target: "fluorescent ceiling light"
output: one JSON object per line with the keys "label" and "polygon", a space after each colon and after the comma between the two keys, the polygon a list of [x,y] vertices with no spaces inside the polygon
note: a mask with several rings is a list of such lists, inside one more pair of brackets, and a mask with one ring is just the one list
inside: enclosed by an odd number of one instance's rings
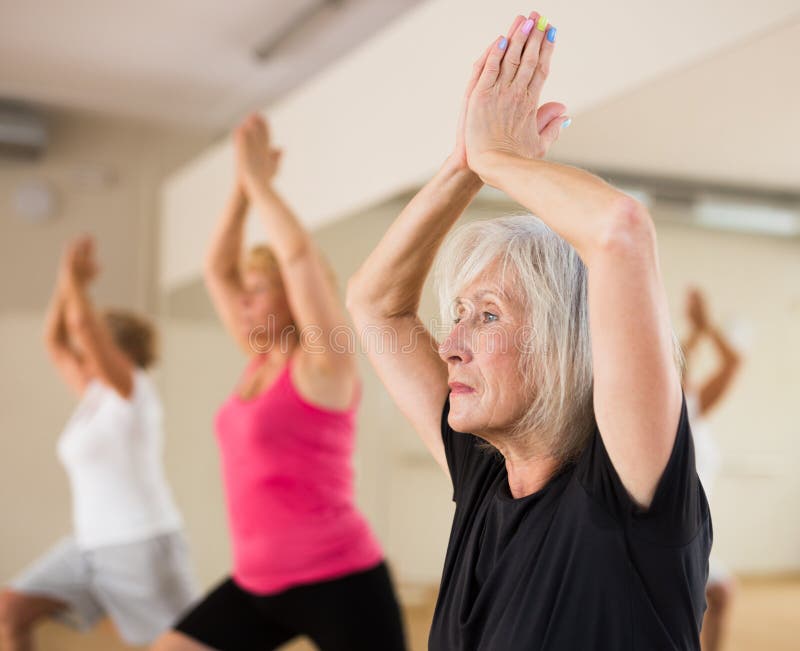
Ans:
{"label": "fluorescent ceiling light", "polygon": [[693,209],[696,223],[706,226],[736,231],[785,236],[795,236],[800,235],[800,211],[766,204],[761,204],[703,199],[694,204]]}

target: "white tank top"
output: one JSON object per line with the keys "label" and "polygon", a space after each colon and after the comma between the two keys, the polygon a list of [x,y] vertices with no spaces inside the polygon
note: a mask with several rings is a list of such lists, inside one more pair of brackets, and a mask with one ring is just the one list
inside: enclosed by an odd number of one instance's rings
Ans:
{"label": "white tank top", "polygon": [[130,399],[126,400],[110,387],[97,380],[92,380],[88,385],[79,404],[67,424],[58,442],[58,455],[68,474],[72,491],[74,534],[78,545],[84,549],[132,542],[181,529],[182,522],[164,475],[162,461],[162,411],[159,397],[151,380],[144,371],[137,369],[134,374],[134,388]]}
{"label": "white tank top", "polygon": [[697,472],[708,501],[710,504],[712,491],[721,467],[721,454],[718,446],[712,436],[709,423],[699,412],[699,398],[693,391],[686,391],[685,395],[690,426],[692,431],[695,451],[696,465]]}

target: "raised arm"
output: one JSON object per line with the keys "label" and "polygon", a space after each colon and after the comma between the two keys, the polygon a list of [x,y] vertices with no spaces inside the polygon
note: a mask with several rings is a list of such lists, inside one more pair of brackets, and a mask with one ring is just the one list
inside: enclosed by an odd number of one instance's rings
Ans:
{"label": "raised arm", "polygon": [[[466,128],[467,157],[471,168],[486,182],[506,192],[539,217],[577,249],[588,268],[589,311],[594,373],[594,407],[598,426],[611,459],[627,491],[636,502],[646,508],[650,504],[674,444],[681,407],[680,379],[674,361],[672,331],[657,257],[654,225],[645,207],[593,175],[577,169],[540,160],[543,150],[563,126],[560,120],[541,133],[535,128],[535,108],[548,73],[554,42],[545,35],[553,32],[535,29],[527,39],[518,32],[506,48],[499,38],[491,49],[469,103]],[[523,48],[515,40],[524,41]]]}
{"label": "raised arm", "polygon": [[67,385],[78,395],[82,394],[89,380],[89,376],[80,358],[71,347],[69,340],[66,322],[66,291],[68,279],[68,257],[66,254],[61,261],[59,272],[46,315],[44,330],[44,343],[50,359]]}
{"label": "raised arm", "polygon": [[[475,65],[465,93],[462,110],[458,122],[455,149],[436,175],[412,200],[395,221],[349,284],[347,304],[371,361],[381,379],[401,411],[411,423],[439,465],[448,473],[441,433],[441,413],[449,389],[447,364],[439,357],[437,341],[422,322],[418,314],[423,285],[445,236],[484,184],[468,167],[464,139],[466,107],[489,52],[488,48]],[[565,110],[563,104],[551,103],[541,109],[539,124],[542,129]],[[524,23],[524,17],[518,16],[509,30],[509,37]],[[389,337],[394,347],[379,346]]]}
{"label": "raised arm", "polygon": [[87,237],[76,240],[70,246],[67,253],[68,269],[64,285],[64,295],[67,330],[72,341],[76,343],[79,349],[83,367],[88,373],[114,389],[124,398],[129,398],[133,391],[133,364],[116,344],[104,320],[95,310],[87,291],[87,287],[97,274],[98,269],[94,256],[94,246],[91,238]]}
{"label": "raised arm", "polygon": [[218,315],[230,334],[246,354],[252,355],[247,333],[241,318],[241,306],[244,290],[241,277],[240,264],[243,242],[243,233],[249,202],[241,181],[238,178],[212,236],[205,263],[204,272],[205,284]]}
{"label": "raised arm", "polygon": [[349,325],[330,268],[309,234],[292,211],[279,195],[272,184],[281,152],[271,147],[269,131],[265,122],[260,116],[252,115],[240,126],[235,135],[238,161],[248,196],[255,205],[265,229],[268,241],[275,255],[292,315],[303,345],[299,363],[300,377],[296,377],[312,398],[316,395],[322,398],[333,393],[351,393],[357,380],[357,366],[351,346],[344,344],[337,334]]}
{"label": "raised arm", "polygon": [[[698,289],[691,289],[688,295],[687,302],[687,311],[692,328],[688,343],[696,342],[703,337],[710,339],[714,347],[718,361],[716,367],[709,376],[700,383],[698,394],[699,410],[701,414],[705,415],[716,406],[728,390],[733,380],[741,367],[741,357],[722,331],[714,325],[708,315],[706,300]],[[684,347],[687,358],[694,345]]]}
{"label": "raised arm", "polygon": [[418,315],[421,293],[437,251],[448,231],[472,200],[482,185],[479,178],[451,157],[429,183],[416,195],[391,226],[380,242],[348,284],[347,306],[372,364],[397,405],[415,429],[439,465],[448,473],[440,426],[442,409],[448,392],[446,363],[439,357],[437,343]]}

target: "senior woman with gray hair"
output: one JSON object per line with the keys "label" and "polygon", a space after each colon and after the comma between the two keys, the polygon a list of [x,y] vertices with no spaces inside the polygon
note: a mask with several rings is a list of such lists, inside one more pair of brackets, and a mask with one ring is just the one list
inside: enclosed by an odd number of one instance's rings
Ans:
{"label": "senior woman with gray hair", "polygon": [[[477,62],[465,96],[455,150],[437,174],[408,205],[348,285],[348,304],[358,329],[393,328],[401,345],[394,350],[368,350],[372,363],[394,399],[452,481],[456,508],[429,644],[430,650],[607,649],[619,650],[696,649],[705,604],[704,591],[712,533],[708,507],[698,479],[665,294],[658,265],[654,225],[645,207],[588,172],[542,160],[567,121],[563,104],[538,104],[555,45],[555,29],[536,13],[516,19],[507,36],[497,38]],[[484,182],[505,192],[535,214],[494,219],[464,226],[443,246],[446,235]],[[439,248],[438,277],[443,311],[453,315],[452,329],[439,346],[417,315],[423,285]]]}

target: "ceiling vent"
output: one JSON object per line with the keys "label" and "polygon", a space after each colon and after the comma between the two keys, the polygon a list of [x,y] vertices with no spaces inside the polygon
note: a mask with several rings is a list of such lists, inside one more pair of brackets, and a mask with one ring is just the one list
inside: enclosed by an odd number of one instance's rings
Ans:
{"label": "ceiling vent", "polygon": [[43,154],[48,142],[48,135],[46,125],[43,119],[33,110],[22,105],[0,101],[0,156],[4,157],[25,158],[37,158]]}

